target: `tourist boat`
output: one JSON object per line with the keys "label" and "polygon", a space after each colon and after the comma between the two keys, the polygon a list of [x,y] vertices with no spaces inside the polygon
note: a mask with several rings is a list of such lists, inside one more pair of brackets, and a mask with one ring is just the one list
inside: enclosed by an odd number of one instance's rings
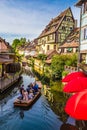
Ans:
{"label": "tourist boat", "polygon": [[29,99],[28,101],[22,100],[21,101],[18,97],[14,102],[14,106],[19,107],[29,107],[34,104],[36,100],[40,97],[41,93],[41,88],[42,86],[40,82],[38,82],[39,86],[39,90],[38,91],[34,97],[33,99]]}

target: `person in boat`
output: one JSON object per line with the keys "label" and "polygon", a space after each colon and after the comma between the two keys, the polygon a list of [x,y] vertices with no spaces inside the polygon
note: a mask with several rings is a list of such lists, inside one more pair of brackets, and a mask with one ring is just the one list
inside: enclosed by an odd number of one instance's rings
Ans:
{"label": "person in boat", "polygon": [[23,99],[23,94],[24,90],[24,86],[23,84],[20,88],[20,94],[19,99]]}
{"label": "person in boat", "polygon": [[28,101],[28,93],[25,89],[23,92],[22,90],[23,100]]}
{"label": "person in boat", "polygon": [[33,84],[31,82],[27,87],[26,91],[28,92],[28,95],[30,91],[33,87]]}
{"label": "person in boat", "polygon": [[36,84],[36,80],[33,85],[34,94],[35,96],[36,92],[38,92],[39,87],[37,83]]}
{"label": "person in boat", "polygon": [[29,99],[33,99],[34,96],[33,91],[32,89],[31,89],[28,96]]}

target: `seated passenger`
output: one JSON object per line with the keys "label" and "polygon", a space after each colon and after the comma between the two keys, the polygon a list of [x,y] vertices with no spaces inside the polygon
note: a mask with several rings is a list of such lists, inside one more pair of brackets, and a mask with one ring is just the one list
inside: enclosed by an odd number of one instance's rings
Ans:
{"label": "seated passenger", "polygon": [[23,99],[23,96],[24,86],[23,84],[21,88],[20,86],[20,94],[19,99]]}
{"label": "seated passenger", "polygon": [[27,87],[27,89],[26,89],[29,95],[30,90],[32,89],[33,85],[31,82]]}
{"label": "seated passenger", "polygon": [[34,97],[33,90],[30,90],[30,92],[28,96],[29,99],[32,99]]}
{"label": "seated passenger", "polygon": [[22,93],[23,97],[23,100],[28,101],[28,93],[25,89]]}
{"label": "seated passenger", "polygon": [[35,82],[33,86],[34,93],[35,95],[37,91],[38,93],[38,88],[39,88],[37,83]]}

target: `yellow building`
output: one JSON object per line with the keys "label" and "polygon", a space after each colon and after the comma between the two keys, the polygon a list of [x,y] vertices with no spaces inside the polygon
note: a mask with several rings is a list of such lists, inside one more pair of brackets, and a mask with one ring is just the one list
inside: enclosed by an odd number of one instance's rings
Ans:
{"label": "yellow building", "polygon": [[38,51],[39,53],[43,53],[45,54],[50,50],[58,50],[58,46],[62,45],[62,44],[70,33],[74,28],[75,24],[75,22],[72,12],[70,8],[67,9],[58,16],[57,17],[52,19],[50,22],[42,32],[38,38],[38,43],[37,48],[38,46]]}

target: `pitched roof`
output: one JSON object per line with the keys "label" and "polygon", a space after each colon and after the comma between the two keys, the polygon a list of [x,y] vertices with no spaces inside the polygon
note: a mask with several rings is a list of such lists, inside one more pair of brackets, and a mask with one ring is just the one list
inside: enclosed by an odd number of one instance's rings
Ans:
{"label": "pitched roof", "polygon": [[79,28],[75,28],[70,34],[63,45],[61,46],[59,46],[59,48],[63,48],[72,47],[78,47],[79,45]]}
{"label": "pitched roof", "polygon": [[9,43],[5,41],[6,40],[0,37],[0,41],[3,42],[4,42],[4,43],[7,47],[8,49],[12,49],[12,48]]}
{"label": "pitched roof", "polygon": [[47,56],[47,60],[52,58],[53,56],[54,55],[59,53],[55,50],[49,50],[49,52],[48,50],[46,54]]}
{"label": "pitched roof", "polygon": [[[69,9],[71,11],[71,9],[69,8],[67,9],[58,16],[52,19],[42,32],[38,38],[40,38],[49,34],[51,34],[55,32],[56,32],[56,31],[59,27],[67,12]],[[71,12],[71,13],[72,13],[73,12]]]}
{"label": "pitched roof", "polygon": [[50,64],[51,64],[52,59],[49,59],[45,61],[45,63]]}
{"label": "pitched roof", "polygon": [[74,5],[79,6],[80,6],[85,2],[87,2],[87,0],[78,0],[78,2]]}

